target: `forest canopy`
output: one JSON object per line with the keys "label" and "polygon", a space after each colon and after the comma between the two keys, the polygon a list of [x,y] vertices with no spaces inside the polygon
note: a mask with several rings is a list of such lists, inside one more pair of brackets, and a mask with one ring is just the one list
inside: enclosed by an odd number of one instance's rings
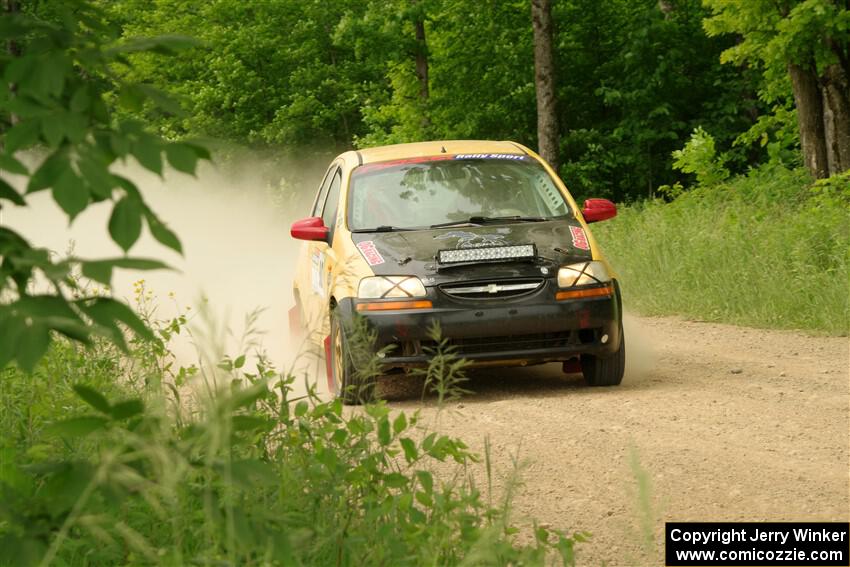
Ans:
{"label": "forest canopy", "polygon": [[[201,42],[197,48],[181,53],[166,66],[149,52],[132,55],[133,66],[123,71],[123,80],[157,87],[175,94],[188,112],[176,115],[148,103],[133,111],[168,138],[203,136],[293,156],[389,143],[452,138],[511,139],[536,148],[538,138],[535,99],[535,45],[529,1],[483,0],[472,5],[455,0],[318,1],[158,0],[97,1],[123,37],[190,35]],[[555,150],[560,173],[577,196],[600,196],[622,201],[655,196],[657,187],[693,179],[673,154],[696,136],[709,136],[719,170],[738,174],[766,160],[808,167],[814,177],[824,177],[850,168],[850,103],[848,99],[848,44],[850,17],[846,0],[783,0],[778,2],[737,0],[561,0],[550,3],[557,133]],[[49,20],[55,0],[22,3],[24,7]]]}

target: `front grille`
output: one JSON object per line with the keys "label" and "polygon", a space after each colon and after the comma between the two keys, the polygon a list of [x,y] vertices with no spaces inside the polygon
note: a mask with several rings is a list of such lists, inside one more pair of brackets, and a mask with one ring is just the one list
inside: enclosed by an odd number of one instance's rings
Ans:
{"label": "front grille", "polygon": [[[589,343],[594,341],[597,333],[592,329],[585,329],[578,331],[568,331],[519,335],[464,338],[448,338],[446,346],[454,347],[454,352],[460,355],[472,355],[472,354],[559,348]],[[433,341],[421,341],[421,349],[426,353],[431,353],[438,345]]]}
{"label": "front grille", "polygon": [[484,281],[447,284],[440,286],[441,291],[450,296],[457,299],[500,299],[520,296],[532,293],[540,288],[545,280],[541,278],[532,278],[530,279],[514,279],[494,281]]}

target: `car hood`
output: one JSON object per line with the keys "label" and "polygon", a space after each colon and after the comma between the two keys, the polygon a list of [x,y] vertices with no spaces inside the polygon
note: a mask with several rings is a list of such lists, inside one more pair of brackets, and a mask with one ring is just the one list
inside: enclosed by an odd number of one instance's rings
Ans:
{"label": "car hood", "polygon": [[[461,280],[494,279],[555,275],[559,266],[591,259],[592,255],[585,231],[576,220],[555,220],[469,227],[468,226],[425,230],[367,233],[351,233],[354,244],[376,275],[414,275],[424,279],[426,286]],[[535,244],[537,255],[534,259],[478,262],[459,265],[439,265],[436,254],[441,250],[515,245]]]}

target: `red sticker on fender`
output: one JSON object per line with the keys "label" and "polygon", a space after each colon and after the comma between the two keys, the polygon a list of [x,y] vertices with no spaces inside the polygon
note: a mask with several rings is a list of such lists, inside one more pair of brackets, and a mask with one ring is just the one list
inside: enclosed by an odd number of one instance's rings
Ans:
{"label": "red sticker on fender", "polygon": [[376,248],[373,241],[364,241],[357,244],[357,248],[359,249],[367,263],[371,266],[383,264],[385,260],[383,258]]}
{"label": "red sticker on fender", "polygon": [[589,244],[585,233],[582,227],[576,226],[570,226],[570,229],[572,237],[572,243],[574,247],[584,250],[589,250]]}

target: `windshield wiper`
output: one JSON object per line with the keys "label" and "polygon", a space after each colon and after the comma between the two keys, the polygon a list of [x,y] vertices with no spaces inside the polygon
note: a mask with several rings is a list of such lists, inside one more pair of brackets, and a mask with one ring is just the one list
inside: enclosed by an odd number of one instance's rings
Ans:
{"label": "windshield wiper", "polygon": [[513,215],[515,216],[488,217],[486,216],[472,216],[465,220],[448,222],[431,225],[430,228],[438,228],[465,225],[481,225],[489,223],[512,222],[541,222],[551,220],[543,217],[527,216]]}
{"label": "windshield wiper", "polygon": [[361,229],[355,229],[350,232],[357,233],[367,233],[384,232],[407,231],[422,230],[422,228],[416,227],[399,227],[388,225],[381,225],[373,228]]}

